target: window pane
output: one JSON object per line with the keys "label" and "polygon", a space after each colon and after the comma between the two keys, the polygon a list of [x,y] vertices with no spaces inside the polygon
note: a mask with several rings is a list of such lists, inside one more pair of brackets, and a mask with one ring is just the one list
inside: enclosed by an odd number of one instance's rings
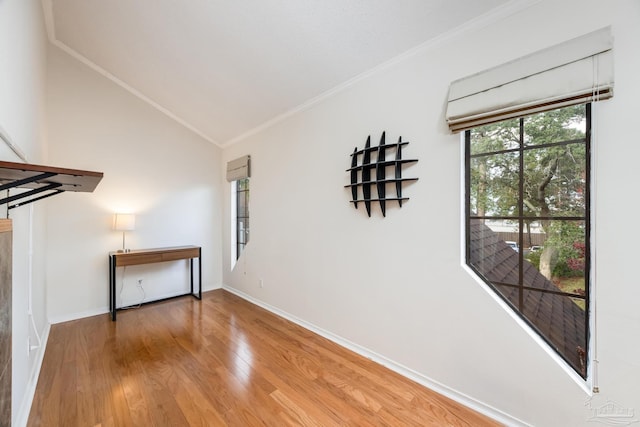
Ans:
{"label": "window pane", "polygon": [[246,178],[245,178],[237,181],[237,190],[239,191],[248,190],[248,181],[250,181]]}
{"label": "window pane", "polygon": [[586,134],[586,110],[585,105],[573,106],[541,113],[526,117],[524,120],[525,145],[531,145],[545,144],[580,139],[584,139]]}
{"label": "window pane", "polygon": [[519,249],[516,240],[509,240],[509,238],[518,235],[516,225],[516,232],[506,231],[502,234],[498,229],[497,221],[490,222],[479,219],[470,219],[470,264],[488,281],[494,284],[504,284],[519,285]]}
{"label": "window pane", "polygon": [[505,153],[474,157],[470,159],[470,192],[471,214],[477,216],[494,215],[514,215],[518,213],[517,207],[518,193],[518,172],[519,168],[518,153]]}
{"label": "window pane", "polygon": [[520,289],[519,287],[500,285],[493,285],[494,289],[509,303],[515,311],[519,311],[519,301]]}
{"label": "window pane", "polygon": [[244,219],[239,218],[238,220],[237,235],[238,233],[237,240],[239,243],[246,244],[249,240],[249,218],[242,218]]}
{"label": "window pane", "polygon": [[586,165],[586,146],[582,144],[568,144],[564,145],[525,150],[524,155],[524,207],[525,215],[542,216],[584,216],[585,212]]}
{"label": "window pane", "polygon": [[490,152],[494,152],[519,148],[519,119],[515,119],[493,124],[491,124],[471,129],[471,155]]}
{"label": "window pane", "polygon": [[574,299],[575,303],[584,309],[584,297],[586,293],[586,231],[583,221],[544,221],[543,230],[543,244],[533,250],[525,250],[525,272],[525,285],[532,287],[575,294],[581,296]]}
{"label": "window pane", "polygon": [[584,310],[576,306],[571,299],[565,296],[542,292],[525,290],[523,294],[524,306],[522,312],[525,317],[533,324],[540,334],[546,338],[566,361],[584,376],[585,372],[585,351],[587,347],[586,341],[585,314]]}
{"label": "window pane", "polygon": [[[244,224],[243,225],[245,231],[245,235],[247,236],[249,235],[250,225],[250,221],[249,217],[247,217],[243,219],[242,220]],[[248,243],[248,238],[246,240]]]}
{"label": "window pane", "polygon": [[237,197],[237,216],[240,217],[248,217],[249,215],[248,192],[246,191],[241,191],[243,192],[238,192]]}

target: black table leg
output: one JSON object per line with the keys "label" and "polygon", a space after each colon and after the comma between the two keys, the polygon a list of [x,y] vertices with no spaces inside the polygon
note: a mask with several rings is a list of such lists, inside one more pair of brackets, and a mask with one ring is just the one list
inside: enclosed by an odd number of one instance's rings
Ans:
{"label": "black table leg", "polygon": [[109,256],[109,267],[110,289],[110,306],[112,321],[116,321],[116,302],[115,277],[116,271],[115,264],[115,260],[113,256]]}
{"label": "black table leg", "polygon": [[190,292],[193,296],[194,290],[194,275],[193,271],[194,267],[193,263],[193,259],[192,257],[189,261],[190,265]]}

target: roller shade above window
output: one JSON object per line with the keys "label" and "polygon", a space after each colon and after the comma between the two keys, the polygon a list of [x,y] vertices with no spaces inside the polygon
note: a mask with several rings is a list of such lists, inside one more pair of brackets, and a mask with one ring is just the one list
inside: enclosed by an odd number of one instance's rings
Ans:
{"label": "roller shade above window", "polygon": [[486,124],[571,105],[607,99],[613,96],[614,79],[611,28],[607,27],[504,64],[452,82],[450,86],[446,117],[450,130],[456,132]]}
{"label": "roller shade above window", "polygon": [[227,166],[226,181],[231,182],[250,177],[250,157],[251,156],[247,155],[228,162]]}

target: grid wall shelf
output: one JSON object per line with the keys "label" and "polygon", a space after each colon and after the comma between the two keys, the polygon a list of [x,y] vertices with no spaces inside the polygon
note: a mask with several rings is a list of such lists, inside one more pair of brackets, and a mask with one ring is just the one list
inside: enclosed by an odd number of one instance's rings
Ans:
{"label": "grid wall shelf", "polygon": [[[398,142],[387,144],[385,132],[383,131],[379,144],[371,147],[371,136],[368,137],[364,148],[360,150],[356,147],[351,155],[351,167],[345,171],[350,172],[350,184],[344,186],[351,189],[352,202],[357,210],[359,203],[364,203],[368,216],[371,217],[371,202],[378,202],[383,216],[386,216],[386,201],[397,201],[401,208],[404,201],[409,200],[408,196],[403,198],[402,190],[405,183],[418,181],[418,178],[408,178],[402,176],[403,167],[409,164],[416,163],[418,159],[402,159],[402,148],[410,143],[399,137]],[[387,159],[387,154],[391,154],[391,158]],[[391,187],[389,194],[387,186]]]}

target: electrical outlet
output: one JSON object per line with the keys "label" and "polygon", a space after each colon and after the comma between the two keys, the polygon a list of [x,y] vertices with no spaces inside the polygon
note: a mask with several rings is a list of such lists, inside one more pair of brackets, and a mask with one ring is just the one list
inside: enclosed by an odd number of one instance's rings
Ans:
{"label": "electrical outlet", "polygon": [[259,287],[262,288],[264,287],[264,284],[263,279],[259,279]]}
{"label": "electrical outlet", "polygon": [[138,281],[138,286],[141,286],[143,281],[143,279],[138,279],[137,283]]}

